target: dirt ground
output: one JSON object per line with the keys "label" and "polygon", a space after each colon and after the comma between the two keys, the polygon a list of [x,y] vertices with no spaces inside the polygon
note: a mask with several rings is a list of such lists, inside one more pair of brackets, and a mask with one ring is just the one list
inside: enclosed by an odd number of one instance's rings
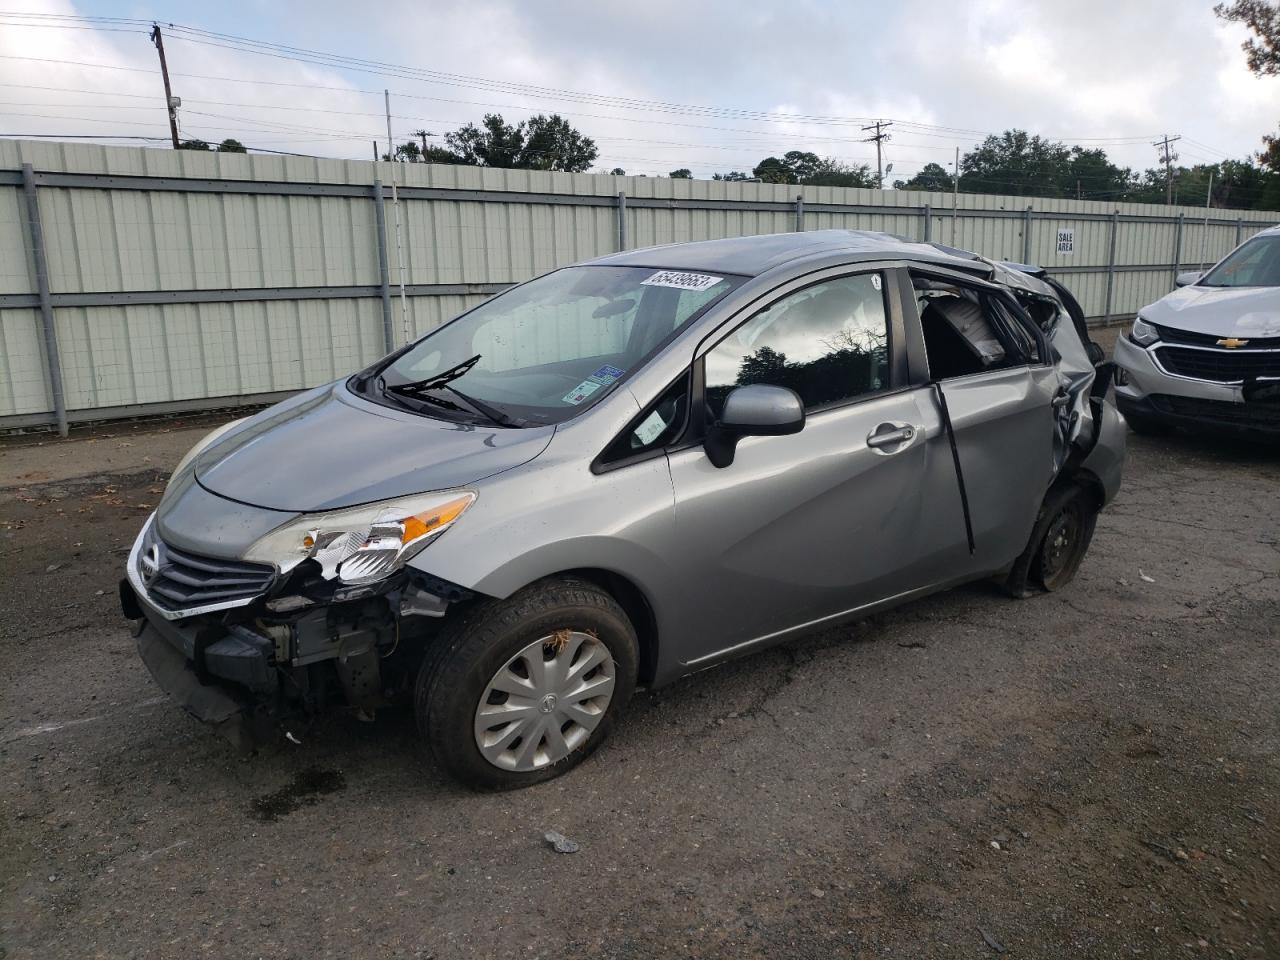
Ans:
{"label": "dirt ground", "polygon": [[[0,446],[0,957],[948,957],[1280,957],[1280,454],[1178,438],[1133,439],[1124,491],[1100,520],[1091,555],[1069,589],[1028,601],[1012,601],[984,586],[966,588],[747,659],[638,698],[612,741],[568,777],[520,793],[478,796],[451,784],[422,756],[407,714],[385,713],[373,725],[335,714],[297,746],[284,741],[246,760],[167,701],[153,684],[117,611],[115,588],[131,539],[160,494],[167,471],[204,427],[172,423],[77,434],[70,442],[24,438]],[[580,853],[556,854],[542,838],[554,829],[579,842]]]}

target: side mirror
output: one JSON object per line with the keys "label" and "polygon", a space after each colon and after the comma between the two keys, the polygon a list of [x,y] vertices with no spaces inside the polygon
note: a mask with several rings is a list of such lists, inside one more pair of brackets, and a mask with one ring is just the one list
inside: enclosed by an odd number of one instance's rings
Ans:
{"label": "side mirror", "polygon": [[805,422],[803,403],[795,391],[785,387],[757,384],[734,388],[726,398],[721,418],[709,428],[704,444],[708,458],[714,466],[721,468],[729,466],[734,459],[737,442],[744,436],[766,436],[795,434],[802,430]]}
{"label": "side mirror", "polygon": [[1177,274],[1175,280],[1176,287],[1182,287],[1194,284],[1204,276],[1204,271],[1188,271]]}

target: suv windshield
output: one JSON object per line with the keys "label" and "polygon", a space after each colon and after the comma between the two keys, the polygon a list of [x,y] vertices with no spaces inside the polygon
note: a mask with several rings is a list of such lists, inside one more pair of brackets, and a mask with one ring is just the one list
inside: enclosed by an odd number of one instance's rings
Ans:
{"label": "suv windshield", "polygon": [[367,389],[375,398],[433,415],[514,426],[565,421],[600,399],[708,306],[742,283],[745,278],[718,274],[633,267],[582,266],[562,269],[503,293],[428,335],[384,368]]}
{"label": "suv windshield", "polygon": [[1201,286],[1233,287],[1280,286],[1280,235],[1252,238],[1228,256],[1209,272],[1200,282]]}

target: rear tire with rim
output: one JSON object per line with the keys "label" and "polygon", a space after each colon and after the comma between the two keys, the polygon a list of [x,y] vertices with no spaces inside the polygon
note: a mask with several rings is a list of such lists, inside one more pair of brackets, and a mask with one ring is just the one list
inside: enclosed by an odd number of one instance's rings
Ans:
{"label": "rear tire with rim", "polygon": [[1081,487],[1073,485],[1052,493],[1044,506],[1048,521],[1043,534],[1036,546],[1031,569],[1032,580],[1048,592],[1061,589],[1073,579],[1089,547],[1095,526],[1098,510],[1090,493]]}
{"label": "rear tire with rim", "polygon": [[608,736],[634,691],[639,647],[634,628],[614,598],[593,584],[576,579],[556,578],[532,584],[505,600],[483,601],[467,611],[438,637],[425,659],[416,684],[415,705],[418,726],[438,764],[461,782],[476,788],[511,789],[547,780],[564,773],[583,760]]}

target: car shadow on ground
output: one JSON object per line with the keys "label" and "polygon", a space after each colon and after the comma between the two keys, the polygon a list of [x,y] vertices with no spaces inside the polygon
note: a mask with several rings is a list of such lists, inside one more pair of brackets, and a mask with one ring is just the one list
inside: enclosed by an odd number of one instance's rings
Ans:
{"label": "car shadow on ground", "polygon": [[[995,615],[1003,603],[1015,603],[994,581],[978,581],[877,615],[810,633],[678,680],[656,691],[638,690],[615,730],[596,755],[562,778],[526,789],[540,792],[577,779],[601,776],[601,768],[649,758],[678,743],[713,735],[728,720],[741,722],[764,718],[775,725],[779,722],[770,712],[769,701],[793,680],[795,672],[820,656],[841,658],[842,648],[849,662],[832,665],[837,670],[853,670],[853,660],[863,648],[885,644],[883,674],[866,677],[868,682],[893,685],[904,680],[893,671],[914,669],[909,660],[890,656],[946,643],[945,635],[931,636],[933,623],[947,624],[989,606]],[[290,803],[288,794],[316,786],[315,795],[338,791],[319,789],[339,774],[346,784],[371,784],[382,802],[437,803],[475,797],[477,792],[459,785],[435,765],[419,733],[410,704],[400,703],[379,709],[373,721],[360,720],[355,710],[334,709],[305,728],[282,729],[242,755],[241,784],[247,814],[266,820],[265,810],[282,799],[287,813],[299,805]],[[211,767],[221,767],[237,749],[203,726],[194,726],[193,736],[214,740],[203,753]],[[187,757],[188,768],[197,758]]]}

